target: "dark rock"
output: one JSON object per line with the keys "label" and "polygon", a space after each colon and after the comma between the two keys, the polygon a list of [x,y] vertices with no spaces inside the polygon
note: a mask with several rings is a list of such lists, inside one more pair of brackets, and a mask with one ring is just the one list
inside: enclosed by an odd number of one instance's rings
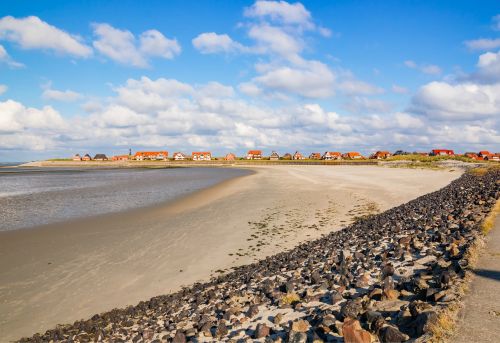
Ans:
{"label": "dark rock", "polygon": [[379,330],[378,336],[381,342],[382,343],[398,343],[407,341],[409,338],[409,336],[401,332],[396,328],[392,326],[385,326]]}

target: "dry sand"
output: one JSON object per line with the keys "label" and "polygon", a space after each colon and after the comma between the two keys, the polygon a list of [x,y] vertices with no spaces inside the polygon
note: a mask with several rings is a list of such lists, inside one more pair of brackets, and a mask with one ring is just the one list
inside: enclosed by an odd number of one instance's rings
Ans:
{"label": "dry sand", "polygon": [[440,171],[357,166],[264,166],[251,168],[257,173],[252,175],[230,180],[172,203],[120,213],[49,225],[37,228],[0,233],[0,341],[8,341],[48,329],[60,323],[69,323],[115,307],[124,307],[157,295],[168,293],[197,281],[206,280],[212,275],[292,247],[301,241],[313,239],[347,225],[357,216],[384,210],[408,201],[418,196],[441,188],[460,175],[460,171]]}

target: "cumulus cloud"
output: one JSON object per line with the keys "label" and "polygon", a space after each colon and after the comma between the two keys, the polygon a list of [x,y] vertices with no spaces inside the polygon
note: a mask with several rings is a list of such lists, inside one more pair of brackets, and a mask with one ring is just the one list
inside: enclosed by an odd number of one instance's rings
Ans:
{"label": "cumulus cloud", "polygon": [[500,82],[500,51],[496,53],[492,52],[488,52],[480,55],[477,65],[477,71],[471,74],[470,79],[484,83],[493,83]]}
{"label": "cumulus cloud", "polygon": [[208,32],[206,33],[202,33],[192,40],[193,46],[203,54],[222,53],[231,53],[242,52],[247,50],[244,46],[237,42],[233,40],[226,34],[218,34],[214,32]]}
{"label": "cumulus cloud", "polygon": [[269,19],[278,23],[288,25],[297,25],[302,28],[307,29],[313,29],[315,26],[312,20],[310,12],[300,3],[291,4],[285,1],[257,1],[250,7],[244,10],[244,15],[253,18]]}
{"label": "cumulus cloud", "polygon": [[468,49],[473,50],[490,50],[498,48],[500,48],[500,38],[494,39],[484,38],[480,38],[482,39],[470,40],[464,42],[464,43]]}
{"label": "cumulus cloud", "polygon": [[83,98],[83,95],[77,92],[70,90],[64,90],[64,91],[52,89],[50,83],[43,88],[45,88],[42,94],[42,98],[46,100],[50,100],[64,102],[73,102],[79,100]]}
{"label": "cumulus cloud", "polygon": [[0,63],[4,63],[8,65],[9,67],[14,68],[21,68],[25,66],[21,63],[14,61],[10,56],[2,45],[0,45]]}
{"label": "cumulus cloud", "polygon": [[129,65],[142,68],[148,67],[150,57],[158,57],[166,59],[172,59],[181,52],[181,47],[175,39],[169,39],[160,32],[156,30],[149,30],[142,33],[138,40],[134,34],[127,30],[120,30],[106,23],[93,23],[93,27],[96,38],[93,42],[93,47],[103,55],[115,61],[125,65]]}
{"label": "cumulus cloud", "polygon": [[353,113],[359,114],[374,113],[384,113],[389,112],[393,109],[393,105],[383,100],[377,99],[370,99],[365,97],[355,96],[349,99],[344,105],[344,108]]}
{"label": "cumulus cloud", "polygon": [[84,58],[92,55],[92,49],[88,46],[84,44],[79,36],[70,34],[62,30],[43,21],[39,18],[35,16],[31,16],[23,18],[15,18],[11,16],[7,16],[0,19],[0,40],[5,40],[13,42],[17,44],[24,49],[36,49],[51,50],[58,53]]}

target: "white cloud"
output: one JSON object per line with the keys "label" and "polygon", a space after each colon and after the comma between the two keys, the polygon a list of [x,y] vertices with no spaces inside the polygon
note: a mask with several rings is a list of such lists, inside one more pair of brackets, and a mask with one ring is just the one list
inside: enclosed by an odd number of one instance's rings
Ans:
{"label": "white cloud", "polygon": [[430,64],[417,64],[415,61],[411,60],[407,60],[403,62],[405,66],[411,69],[416,69],[423,73],[431,75],[438,75],[442,73],[442,71],[440,67],[436,65]]}
{"label": "white cloud", "polygon": [[336,87],[340,91],[348,95],[366,95],[381,94],[385,92],[384,89],[366,82],[356,79],[352,77],[348,77],[347,79],[340,82]]}
{"label": "white cloud", "polygon": [[477,65],[477,71],[471,75],[470,79],[484,83],[491,83],[500,82],[500,51],[496,53],[492,52],[488,52],[480,55]]}
{"label": "white cloud", "polygon": [[423,86],[414,97],[412,101],[412,109],[417,112],[426,114],[429,117],[441,120],[476,120],[500,115],[500,84],[490,85],[480,85],[468,82],[454,85],[444,82],[432,82]]}
{"label": "white cloud", "polygon": [[370,99],[365,97],[355,96],[349,99],[344,105],[346,109],[353,113],[363,114],[368,113],[384,113],[389,112],[393,109],[393,105],[383,100],[377,99]]}
{"label": "white cloud", "polygon": [[93,43],[94,48],[107,57],[122,64],[143,68],[149,66],[149,57],[159,57],[167,59],[171,59],[182,51],[180,46],[175,39],[168,39],[160,32],[156,30],[149,30],[142,33],[138,40],[130,31],[117,29],[106,23],[93,23],[94,34],[97,38]]}
{"label": "white cloud", "polygon": [[37,49],[52,50],[58,53],[65,54],[77,57],[89,57],[92,53],[92,49],[88,46],[84,44],[79,36],[72,35],[62,30],[43,21],[39,18],[35,16],[31,16],[18,19],[11,16],[7,16],[0,19],[0,39],[14,42],[24,49]]}
{"label": "white cloud", "polygon": [[473,50],[490,50],[498,48],[500,48],[500,38],[494,39],[489,39],[481,38],[483,39],[469,40],[464,42],[464,43],[468,49]]}
{"label": "white cloud", "polygon": [[417,63],[412,60],[408,60],[404,61],[404,64],[409,68],[413,69],[417,68]]}
{"label": "white cloud", "polygon": [[312,29],[315,27],[312,21],[310,12],[300,3],[291,4],[284,1],[256,1],[253,5],[244,11],[244,15],[248,17],[266,19],[282,24],[289,25],[296,25],[304,29]]}
{"label": "white cloud", "polygon": [[292,60],[296,60],[298,58],[298,54],[303,50],[304,44],[300,36],[291,34],[286,32],[281,28],[269,25],[264,23],[264,24],[253,25],[248,32],[249,37],[256,41],[256,50],[262,53],[273,53]]}
{"label": "white cloud", "polygon": [[333,86],[336,77],[326,65],[318,61],[302,61],[301,65],[285,66],[280,66],[269,70],[253,79],[254,82],[268,89],[279,92],[288,92],[310,98],[324,98],[332,95],[334,91]]}
{"label": "white cloud", "polygon": [[14,68],[21,68],[25,66],[21,63],[14,61],[9,55],[5,49],[1,44],[0,47],[0,63],[6,63],[9,67]]}
{"label": "white cloud", "polygon": [[192,40],[193,46],[203,54],[220,53],[232,53],[241,52],[246,50],[244,46],[237,42],[233,40],[226,34],[219,34],[212,32],[208,32],[206,33],[202,33]]}
{"label": "white cloud", "polygon": [[167,59],[173,59],[177,55],[181,54],[181,48],[176,39],[169,39],[165,37],[162,33],[156,30],[150,30],[143,32],[140,36],[140,51],[148,56],[154,56],[161,57]]}
{"label": "white cloud", "polygon": [[65,102],[73,102],[79,100],[83,98],[83,95],[79,93],[69,90],[62,91],[53,89],[51,89],[49,84],[49,86],[43,91],[42,96],[45,100],[51,100]]}
{"label": "white cloud", "polygon": [[4,94],[8,89],[9,88],[5,85],[4,84],[0,84],[0,95]]}

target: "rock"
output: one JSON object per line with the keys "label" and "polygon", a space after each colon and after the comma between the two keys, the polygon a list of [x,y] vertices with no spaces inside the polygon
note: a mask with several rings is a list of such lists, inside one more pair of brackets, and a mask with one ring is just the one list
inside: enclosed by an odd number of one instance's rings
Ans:
{"label": "rock", "polygon": [[417,336],[420,336],[424,334],[429,332],[432,325],[434,325],[437,321],[438,316],[437,316],[436,312],[432,311],[427,311],[419,314],[416,319],[414,323],[415,330]]}
{"label": "rock", "polygon": [[185,343],[187,342],[185,334],[181,331],[177,331],[177,332],[172,341],[172,343]]}
{"label": "rock", "polygon": [[342,328],[343,335],[345,343],[371,343],[372,339],[370,333],[362,328],[359,321],[351,318],[347,318],[344,322]]}
{"label": "rock", "polygon": [[376,311],[385,312],[398,312],[401,308],[403,306],[408,305],[408,301],[400,300],[385,300],[377,302],[373,305],[373,307]]}
{"label": "rock", "polygon": [[283,314],[279,313],[278,314],[274,316],[273,321],[274,324],[277,325],[281,323],[283,316]]}
{"label": "rock", "polygon": [[313,271],[311,274],[311,281],[315,284],[320,284],[322,279],[320,273],[317,271]]}
{"label": "rock", "polygon": [[255,316],[259,313],[259,310],[258,305],[251,305],[246,313],[246,316],[250,318],[254,317]]}
{"label": "rock", "polygon": [[291,343],[306,343],[307,341],[307,334],[303,332],[300,332],[290,331],[289,334],[288,342]]}
{"label": "rock", "polygon": [[387,263],[382,270],[382,279],[387,278],[385,277],[390,276],[394,275],[395,270],[392,264],[391,263]]}
{"label": "rock", "polygon": [[409,338],[409,336],[401,332],[396,328],[392,326],[385,326],[379,330],[378,336],[381,342],[382,343],[398,343],[407,341]]}
{"label": "rock", "polygon": [[388,300],[394,300],[398,299],[399,295],[399,292],[393,289],[391,290],[385,290],[383,293],[383,299]]}
{"label": "rock", "polygon": [[297,332],[306,332],[309,330],[310,326],[309,322],[305,320],[296,320],[298,321],[294,321],[291,326],[291,330]]}
{"label": "rock", "polygon": [[265,325],[266,324],[260,323],[259,323],[256,328],[254,335],[254,338],[258,339],[263,338],[269,336],[270,332],[270,328]]}
{"label": "rock", "polygon": [[227,335],[228,333],[228,329],[224,322],[222,321],[220,321],[216,329],[215,333],[215,337],[220,338],[221,338]]}
{"label": "rock", "polygon": [[355,300],[350,300],[352,301],[347,301],[341,308],[340,313],[343,318],[357,318],[359,314],[363,311],[363,307],[361,303],[360,302]]}

